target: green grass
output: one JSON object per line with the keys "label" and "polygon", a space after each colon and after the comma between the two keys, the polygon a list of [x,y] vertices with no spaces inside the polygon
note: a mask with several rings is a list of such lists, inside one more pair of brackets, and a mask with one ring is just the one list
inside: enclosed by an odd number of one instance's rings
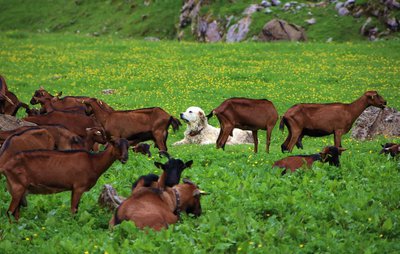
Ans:
{"label": "green grass", "polygon": [[[162,39],[173,40],[177,39],[177,32],[182,1],[172,0],[151,0],[149,5],[145,5],[143,0],[78,0],[74,1],[62,0],[37,0],[33,1],[25,0],[0,0],[0,31],[18,30],[43,33],[78,33],[98,36],[111,35],[124,38],[141,38],[152,36]],[[281,10],[284,3],[289,1],[282,0],[282,6],[271,7],[273,12],[267,15],[262,12],[253,14],[249,33],[247,37],[250,41],[254,35],[259,35],[264,25],[273,18],[280,18],[296,24],[305,28],[307,36],[310,41],[324,42],[331,37],[335,41],[365,41],[366,37],[360,36],[359,31],[366,19],[365,16],[355,20],[352,16],[338,17],[334,4],[329,4],[326,8],[318,7],[313,8],[305,7],[298,11],[286,11]],[[217,19],[222,27],[226,25],[228,16],[234,16],[232,22],[236,22],[243,17],[242,12],[251,4],[260,3],[260,0],[238,0],[234,1],[222,0],[215,1],[205,1],[200,11],[202,16],[207,16],[210,20]],[[190,25],[185,31],[184,40],[195,41],[197,36],[192,35]],[[305,20],[310,18],[309,11],[318,22],[314,25],[307,25]],[[400,11],[392,11],[395,17],[400,16]],[[399,38],[398,32],[387,38]],[[377,24],[381,23],[374,17],[372,22]],[[310,2],[301,0],[298,3],[310,4]],[[379,24],[380,32],[386,29]]]}
{"label": "green grass", "polygon": [[[153,165],[154,161],[166,161],[157,156],[157,150],[152,147],[153,159],[130,153],[130,158],[126,166],[116,162],[99,180],[95,187],[83,196],[78,214],[74,216],[69,214],[70,192],[51,195],[32,195],[28,197],[29,207],[22,209],[19,223],[8,224],[5,212],[11,199],[6,189],[4,176],[0,180],[0,253],[140,253],[144,252],[173,253],[318,253],[394,253],[400,251],[400,212],[399,162],[378,154],[381,143],[400,139],[380,137],[375,140],[362,142],[351,139],[349,135],[343,137],[343,146],[348,149],[342,154],[340,169],[317,162],[311,170],[304,170],[281,177],[279,171],[271,168],[273,162],[287,155],[280,153],[280,146],[287,134],[274,129],[270,154],[264,153],[265,132],[260,133],[260,153],[253,154],[251,145],[227,146],[225,151],[215,149],[215,145],[201,146],[192,145],[175,147],[171,144],[183,138],[184,127],[176,133],[171,132],[168,141],[169,151],[173,157],[195,161],[192,167],[183,173],[211,195],[202,198],[203,215],[196,219],[185,215],[181,222],[161,232],[139,231],[130,223],[124,223],[113,230],[107,228],[112,213],[99,207],[96,201],[104,183],[112,184],[121,195],[128,196],[132,182],[140,175],[160,171]],[[389,106],[399,108],[400,60],[400,46],[395,42],[322,44],[318,43],[279,43],[206,44],[122,40],[114,37],[92,37],[54,34],[40,35],[23,32],[5,32],[0,35],[0,48],[1,74],[5,76],[10,90],[16,93],[22,101],[28,102],[35,90],[42,86],[51,92],[63,91],[63,95],[85,95],[101,98],[117,109],[133,109],[142,107],[159,106],[176,116],[190,106],[198,105],[208,112],[227,98],[238,96],[271,99],[281,115],[293,104],[301,102],[351,102],[368,90],[377,90],[388,101]],[[303,140],[305,150],[295,150],[293,154],[312,154],[333,143],[333,137],[307,138]],[[103,95],[100,90],[113,88],[117,92],[112,95]],[[210,123],[218,125],[214,117]]]}

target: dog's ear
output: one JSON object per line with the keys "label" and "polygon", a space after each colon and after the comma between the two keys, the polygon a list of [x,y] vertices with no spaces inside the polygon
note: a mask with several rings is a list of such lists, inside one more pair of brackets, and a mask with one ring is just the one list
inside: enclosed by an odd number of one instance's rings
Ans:
{"label": "dog's ear", "polygon": [[203,125],[207,124],[206,123],[206,119],[205,115],[203,111],[199,111],[198,113],[200,120],[200,121],[202,124]]}

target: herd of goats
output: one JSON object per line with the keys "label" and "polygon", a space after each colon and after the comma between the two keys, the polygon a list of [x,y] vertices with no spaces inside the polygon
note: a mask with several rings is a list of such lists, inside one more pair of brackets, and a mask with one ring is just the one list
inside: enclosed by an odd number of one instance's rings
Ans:
{"label": "herd of goats", "polygon": [[[40,103],[41,109],[32,109],[26,104],[19,101],[16,95],[9,91],[4,78],[0,75],[0,113],[15,116],[19,108],[25,108],[27,115],[23,120],[37,125],[25,126],[9,131],[0,131],[0,172],[7,178],[7,188],[12,198],[7,214],[11,224],[11,213],[18,222],[21,206],[27,206],[26,194],[50,194],[71,190],[71,212],[76,214],[82,194],[90,190],[96,183],[99,178],[116,160],[126,164],[128,157],[128,150],[132,145],[133,151],[150,155],[149,145],[140,142],[152,140],[162,155],[169,159],[165,164],[154,162],[155,166],[163,170],[161,176],[152,174],[141,176],[133,185],[131,195],[120,204],[110,221],[110,225],[116,225],[125,220],[132,220],[138,228],[148,227],[159,230],[178,221],[180,212],[191,213],[198,217],[201,213],[200,197],[206,193],[198,188],[194,183],[187,179],[180,183],[181,173],[186,168],[191,167],[193,161],[184,162],[179,159],[171,158],[167,151],[168,130],[171,125],[174,131],[179,129],[180,121],[159,107],[123,111],[115,110],[104,102],[95,98],[79,96],[53,96],[42,88],[35,91],[30,102],[33,106]],[[324,104],[297,104],[290,108],[281,118],[279,127],[282,131],[286,125],[289,134],[281,146],[282,152],[291,151],[295,146],[302,148],[302,139],[305,135],[316,137],[334,134],[334,146],[325,147],[320,153],[311,155],[290,156],[275,162],[273,166],[282,168],[284,173],[303,167],[310,167],[316,161],[328,162],[332,165],[339,166],[339,155],[345,150],[341,146],[341,137],[348,132],[359,115],[369,106],[384,108],[387,102],[375,91],[367,91],[360,98],[349,104],[338,103]],[[257,130],[267,130],[266,151],[269,152],[271,133],[279,118],[278,113],[271,101],[242,98],[230,98],[209,113],[208,118],[216,115],[222,127],[215,145],[223,149],[234,128],[252,131],[254,142],[254,153],[258,147]],[[381,151],[395,156],[400,153],[400,145],[387,143]],[[106,146],[99,151],[99,144]]]}

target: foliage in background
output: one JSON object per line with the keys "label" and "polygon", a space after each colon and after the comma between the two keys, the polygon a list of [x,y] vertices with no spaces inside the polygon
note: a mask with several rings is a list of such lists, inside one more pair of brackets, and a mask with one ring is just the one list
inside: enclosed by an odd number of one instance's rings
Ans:
{"label": "foliage in background", "polygon": [[[316,163],[312,170],[304,170],[281,177],[279,170],[271,168],[272,162],[288,155],[280,153],[280,146],[287,134],[287,130],[282,134],[276,127],[273,133],[270,155],[264,152],[265,132],[260,133],[260,153],[254,154],[250,145],[227,146],[225,151],[215,149],[214,145],[200,146],[192,145],[173,147],[172,143],[183,138],[184,127],[176,133],[171,132],[168,141],[169,151],[173,157],[195,161],[192,167],[182,173],[212,195],[202,197],[203,215],[196,219],[185,215],[181,222],[161,232],[139,231],[130,223],[124,223],[112,230],[107,229],[112,213],[99,207],[97,201],[103,183],[112,184],[122,196],[129,195],[131,184],[139,175],[161,172],[153,165],[154,161],[166,161],[157,156],[157,150],[152,147],[153,158],[131,153],[127,165],[116,162],[100,179],[92,190],[84,194],[77,215],[69,215],[70,193],[28,196],[29,207],[21,209],[22,217],[19,223],[8,224],[5,214],[10,198],[5,186],[5,177],[0,177],[0,253],[208,253],[315,253],[319,252],[342,253],[387,253],[400,251],[400,187],[399,162],[378,154],[381,143],[400,140],[382,137],[372,141],[361,142],[353,140],[347,134],[343,139],[343,146],[348,149],[341,157],[342,166],[338,168]],[[7,32],[0,35],[0,48],[1,74],[5,75],[9,89],[17,94],[22,101],[28,102],[35,90],[42,86],[54,93],[60,91],[65,95],[85,95],[101,98],[117,109],[133,109],[142,107],[159,106],[176,116],[190,106],[196,105],[208,112],[227,98],[237,96],[271,99],[281,115],[293,104],[301,102],[352,102],[368,90],[378,90],[392,107],[400,108],[400,48],[397,42],[327,44],[313,43],[280,43],[266,44],[256,43],[207,45],[192,43],[131,41],[107,37],[96,38],[72,35],[40,35],[21,32]],[[323,146],[333,144],[333,137],[303,139],[305,150],[295,150],[293,154],[309,154],[319,152]],[[115,89],[115,94],[105,95],[100,92],[107,88]],[[214,117],[210,123],[218,125]]]}
{"label": "foliage in background", "polygon": [[[59,0],[37,0],[33,1],[25,0],[0,0],[0,31],[17,30],[45,33],[80,33],[92,36],[112,35],[124,38],[134,38],[155,37],[172,40],[177,39],[177,28],[179,21],[179,17],[183,1],[173,0],[80,0],[73,1]],[[282,10],[283,4],[291,1],[282,0],[282,6],[274,7],[271,15],[260,12],[253,14],[252,22],[248,38],[259,34],[263,26],[273,18],[280,18],[296,24],[305,27],[308,39],[312,41],[325,41],[330,38],[336,41],[358,41],[367,40],[358,32],[366,19],[365,15],[358,19],[349,16],[339,17],[334,8],[335,4],[331,3],[327,7],[303,8],[297,11],[290,11],[286,12]],[[223,24],[227,23],[226,19],[230,16],[234,17],[232,22],[237,22],[242,16],[243,11],[251,4],[260,3],[260,0],[216,0],[214,1],[205,1],[201,9],[201,14],[217,20]],[[187,28],[184,40],[195,40],[195,36],[190,36],[190,28]],[[314,17],[318,22],[314,25],[308,25],[305,20]],[[400,20],[400,11],[393,11],[394,15]],[[380,24],[377,18],[373,18],[373,23]],[[299,3],[311,3],[304,0],[298,0]],[[398,37],[398,33],[396,34],[388,38]],[[363,4],[362,0],[356,3]]]}

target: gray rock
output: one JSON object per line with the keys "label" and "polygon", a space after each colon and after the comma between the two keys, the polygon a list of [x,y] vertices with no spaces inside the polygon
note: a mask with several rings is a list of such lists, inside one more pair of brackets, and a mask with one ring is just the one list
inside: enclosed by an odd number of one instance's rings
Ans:
{"label": "gray rock", "polygon": [[9,115],[0,114],[0,131],[7,131],[16,129],[23,126],[37,126],[35,125],[37,124],[25,121],[24,121],[13,116]]}
{"label": "gray rock", "polygon": [[335,6],[335,8],[337,11],[344,6],[344,3],[342,2],[337,2]]}
{"label": "gray rock", "polygon": [[355,0],[347,0],[344,4],[345,7],[351,6],[355,4]]}
{"label": "gray rock", "polygon": [[387,18],[386,18],[385,22],[389,29],[393,31],[397,31],[399,27],[399,24],[395,17],[389,17]]}
{"label": "gray rock", "polygon": [[280,0],[271,0],[272,7],[273,6],[277,6],[281,4]]}
{"label": "gray rock", "polygon": [[327,39],[326,42],[329,43],[333,41],[333,38],[331,37]]}
{"label": "gray rock", "polygon": [[221,37],[217,21],[214,20],[214,21],[208,24],[206,34],[206,42],[217,42],[221,41],[222,37]]}
{"label": "gray rock", "polygon": [[379,135],[383,135],[391,137],[400,137],[400,112],[393,108],[386,108],[383,110],[371,106],[364,111],[356,121],[353,128],[351,133],[351,137],[356,139],[363,140],[371,139]]}
{"label": "gray rock", "polygon": [[251,15],[256,12],[262,10],[262,7],[260,5],[256,4],[254,4],[250,5],[248,8],[247,7],[243,13],[243,15]]}
{"label": "gray rock", "polygon": [[307,40],[305,32],[303,28],[294,24],[290,24],[286,21],[277,19],[273,19],[264,25],[262,32],[259,36],[260,40],[265,41],[285,40],[296,41],[303,41]]}
{"label": "gray rock", "polygon": [[316,19],[314,18],[310,18],[312,19],[308,19],[307,18],[306,23],[310,25],[316,24]]}
{"label": "gray rock", "polygon": [[116,93],[115,92],[115,90],[113,89],[104,89],[106,90],[102,90],[102,94],[107,94],[108,95]]}
{"label": "gray rock", "polygon": [[264,7],[265,8],[273,6],[272,5],[269,1],[263,0],[260,5]]}
{"label": "gray rock", "polygon": [[345,16],[349,14],[350,12],[346,7],[342,7],[338,10],[338,14],[341,16]]}
{"label": "gray rock", "polygon": [[270,8],[266,8],[264,12],[265,14],[269,14],[273,12],[272,11]]}
{"label": "gray rock", "polygon": [[145,37],[144,40],[147,41],[154,41],[152,42],[160,41],[160,39],[156,37]]}
{"label": "gray rock", "polygon": [[229,42],[238,42],[242,41],[246,38],[248,31],[249,33],[249,29],[251,22],[251,18],[252,17],[248,16],[240,20],[239,21],[239,22],[231,26],[228,30],[226,37],[226,41]]}

